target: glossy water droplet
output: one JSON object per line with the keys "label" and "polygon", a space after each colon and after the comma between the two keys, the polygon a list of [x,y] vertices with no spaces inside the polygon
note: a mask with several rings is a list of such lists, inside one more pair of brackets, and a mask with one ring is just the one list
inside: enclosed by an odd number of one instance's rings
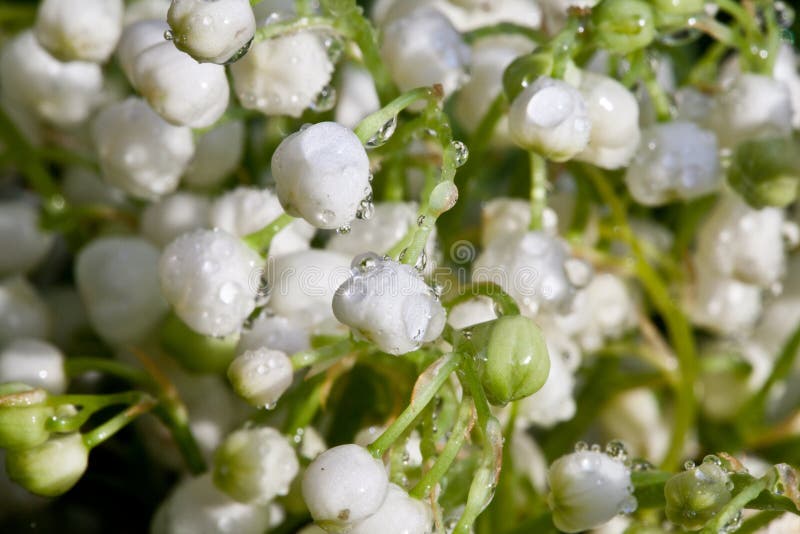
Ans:
{"label": "glossy water droplet", "polygon": [[626,448],[623,442],[619,440],[613,440],[608,442],[605,448],[605,452],[611,457],[618,460],[625,462],[628,458],[628,453]]}
{"label": "glossy water droplet", "polygon": [[375,148],[381,146],[387,142],[395,132],[397,125],[397,117],[395,116],[390,119],[379,128],[375,135],[368,139],[365,145],[368,148]]}
{"label": "glossy water droplet", "polygon": [[370,187],[367,187],[365,191],[365,197],[361,201],[357,210],[356,215],[357,218],[363,220],[369,220],[374,215],[375,207],[373,201],[373,194]]}
{"label": "glossy water droplet", "polygon": [[698,39],[703,34],[699,30],[692,28],[682,28],[672,31],[668,31],[662,34],[657,39],[663,44],[670,47],[684,46]]}
{"label": "glossy water droplet", "polygon": [[331,85],[326,85],[317,95],[310,106],[313,111],[320,112],[330,111],[335,106],[337,98],[337,93],[335,88]]}
{"label": "glossy water droplet", "polygon": [[351,229],[351,227],[349,224],[345,224],[336,229],[337,234],[341,234],[342,235],[350,233]]}
{"label": "glossy water droplet", "polygon": [[589,450],[589,446],[586,442],[582,441],[577,441],[574,447],[575,452],[583,452]]}
{"label": "glossy water droplet", "polygon": [[419,217],[417,219],[417,224],[420,228],[421,227],[424,225],[426,219],[425,215],[419,215]]}
{"label": "glossy water droplet", "polygon": [[427,252],[423,249],[420,254],[414,266],[417,271],[422,271],[426,268],[427,264]]}
{"label": "glossy water droplet", "polygon": [[743,518],[743,513],[740,509],[735,516],[719,530],[719,534],[727,534],[732,533],[738,530],[741,526]]}
{"label": "glossy water droplet", "polygon": [[590,446],[590,450],[593,452],[600,452],[601,450],[601,448],[599,444],[593,444]]}
{"label": "glossy water droplet", "polygon": [[345,48],[344,42],[340,39],[334,36],[329,36],[325,38],[324,43],[329,60],[333,63],[337,63],[342,56]]}
{"label": "glossy water droplet", "polygon": [[691,470],[695,468],[696,466],[695,462],[690,460],[689,460],[684,463],[684,469],[687,470]]}
{"label": "glossy water droplet", "polygon": [[631,470],[636,471],[647,471],[652,470],[656,467],[652,463],[644,459],[638,458],[631,461]]}
{"label": "glossy water droplet", "polygon": [[466,163],[469,157],[469,151],[467,146],[463,142],[455,140],[450,143],[455,152],[455,160],[456,166],[460,167]]}
{"label": "glossy water droplet", "polygon": [[253,39],[251,39],[232,55],[225,63],[227,65],[234,63],[243,57],[249,50],[251,45],[252,45]]}
{"label": "glossy water droplet", "polygon": [[163,35],[165,40],[170,41],[171,41],[174,39],[174,35],[171,29],[166,29]]}

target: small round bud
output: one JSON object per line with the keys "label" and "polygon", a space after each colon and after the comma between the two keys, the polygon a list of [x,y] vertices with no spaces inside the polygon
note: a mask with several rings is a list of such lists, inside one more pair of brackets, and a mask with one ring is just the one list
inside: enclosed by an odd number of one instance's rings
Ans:
{"label": "small round bud", "polygon": [[147,48],[137,56],[133,65],[133,78],[135,87],[159,115],[172,124],[194,128],[204,128],[212,125],[221,117],[227,107],[229,98],[229,87],[224,67],[220,65],[199,63],[189,55],[179,50],[170,42],[165,42]]}
{"label": "small round bud", "polygon": [[303,497],[314,520],[323,526],[340,527],[350,525],[377,512],[386,497],[389,485],[388,476],[382,461],[372,457],[366,449],[352,444],[348,444],[335,447],[324,452],[310,464],[303,477],[302,486]]}
{"label": "small round bud", "polygon": [[124,5],[122,0],[44,0],[38,8],[35,29],[37,39],[55,56],[64,61],[78,60],[102,63],[110,57],[116,46],[122,31]]}
{"label": "small round bud", "polygon": [[35,447],[45,442],[51,434],[46,428],[46,423],[54,413],[54,409],[44,404],[47,397],[46,391],[34,389],[26,384],[18,383],[11,383],[0,386],[0,448],[11,450],[23,449]]}
{"label": "small round bud", "polygon": [[636,509],[637,503],[633,495],[630,469],[620,460],[598,451],[578,451],[558,458],[551,466],[547,476],[550,492],[548,503],[553,513],[553,520],[558,529],[570,533],[593,529],[602,525],[615,517],[619,513],[629,513]]}
{"label": "small round bud", "polygon": [[116,57],[119,64],[129,81],[134,84],[134,65],[137,57],[150,47],[163,43],[165,32],[170,28],[164,20],[148,19],[136,22],[127,26],[123,32],[116,50]]}
{"label": "small round bud", "polygon": [[230,434],[216,451],[214,459],[214,484],[237,501],[250,504],[265,505],[279,495],[286,495],[289,491],[289,486],[299,471],[299,464],[294,450],[287,440],[277,430],[267,427],[240,429]]}
{"label": "small round bud", "polygon": [[789,138],[768,138],[745,141],[736,148],[727,175],[729,183],[752,207],[761,208],[768,206],[785,207],[797,198],[800,182],[800,147],[795,139]]}
{"label": "small round bud", "polygon": [[599,46],[606,49],[615,54],[625,55],[645,47],[652,42],[656,34],[654,14],[649,4],[643,0],[605,0],[592,9],[592,20],[594,27],[594,36]]}
{"label": "small round bud", "polygon": [[276,191],[281,204],[289,215],[302,217],[318,228],[335,229],[346,225],[356,218],[362,201],[371,193],[369,159],[361,142],[351,130],[333,122],[322,122],[310,126],[285,138],[274,152],[272,159],[272,171],[276,184]]}
{"label": "small round bud", "polygon": [[384,501],[374,514],[356,523],[347,533],[352,534],[374,534],[379,532],[385,534],[427,534],[431,532],[432,526],[432,513],[430,507],[422,501],[410,497],[406,491],[394,484],[390,484]]}
{"label": "small round bud", "polygon": [[169,9],[167,19],[171,28],[175,45],[179,49],[189,54],[198,61],[222,64],[236,60],[244,54],[253,38],[256,27],[255,16],[248,0],[219,0],[211,2],[204,0],[173,0]]}
{"label": "small round bud", "polygon": [[0,250],[14,250],[13,254],[3,254],[0,258],[0,276],[25,273],[39,264],[51,248],[54,236],[40,228],[39,213],[36,205],[24,200],[14,200],[10,201],[0,201]]}
{"label": "small round bud", "polygon": [[501,317],[492,323],[486,350],[486,358],[482,366],[482,381],[488,397],[493,404],[503,404],[524,398],[538,391],[546,382],[550,367],[550,362],[544,337],[540,329],[531,319],[518,315]]}
{"label": "small round bud", "polygon": [[84,443],[80,434],[75,433],[51,439],[35,447],[21,450],[9,450],[6,454],[6,468],[10,479],[16,482],[32,493],[43,496],[52,497],[63,494],[76,484],[87,468],[89,451]]}
{"label": "small round bud", "polygon": [[235,358],[228,368],[227,375],[236,393],[253,405],[259,407],[270,407],[275,405],[281,396],[291,386],[293,375],[293,369],[291,361],[285,353],[278,350],[270,350],[265,347],[251,351],[247,351]]}
{"label": "small round bud", "polygon": [[589,141],[591,126],[591,121],[584,97],[577,89],[564,81],[542,76],[530,85],[515,98],[509,111],[509,132],[514,142],[524,149],[535,151],[554,161],[566,161],[585,149]]}
{"label": "small round bud", "polygon": [[673,523],[689,530],[698,530],[719,512],[731,499],[731,488],[732,484],[728,475],[723,468],[712,461],[703,461],[700,466],[694,467],[683,472],[675,475],[666,482],[664,489],[666,501],[665,513],[668,519]]}
{"label": "small round bud", "polygon": [[7,382],[20,382],[41,388],[51,393],[60,394],[66,390],[67,378],[63,366],[64,356],[57,348],[46,342],[35,339],[15,339],[4,347],[0,353],[0,383]]}
{"label": "small round bud", "polygon": [[383,351],[396,355],[405,354],[419,348],[423,342],[433,341],[442,333],[446,320],[445,311],[432,290],[413,267],[390,260],[384,260],[371,252],[353,259],[354,274],[336,291],[333,300],[333,312],[337,319],[377,345]]}

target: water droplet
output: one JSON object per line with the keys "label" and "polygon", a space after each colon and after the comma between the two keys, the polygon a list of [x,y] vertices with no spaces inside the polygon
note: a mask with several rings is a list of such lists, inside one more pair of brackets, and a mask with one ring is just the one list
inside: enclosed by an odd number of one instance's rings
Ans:
{"label": "water droplet", "polygon": [[337,234],[341,234],[342,235],[350,233],[352,227],[348,224],[346,224],[341,226],[336,229]]}
{"label": "water droplet", "polygon": [[331,110],[335,106],[337,98],[337,93],[335,88],[331,85],[326,85],[317,95],[310,106],[313,111],[319,112],[323,112]]}
{"label": "water droplet", "polygon": [[420,215],[417,219],[417,224],[420,228],[421,227],[424,225],[426,219],[425,215]]}
{"label": "water droplet", "polygon": [[696,466],[695,462],[690,460],[689,460],[684,463],[684,469],[687,470],[691,470],[695,468]]}
{"label": "water droplet", "polygon": [[623,442],[619,440],[613,440],[608,442],[605,448],[605,452],[611,457],[618,460],[625,462],[628,458],[628,453],[626,448]]}
{"label": "water droplet", "polygon": [[417,271],[422,271],[426,268],[427,264],[427,252],[423,249],[420,254],[414,266]]}
{"label": "water droplet", "polygon": [[168,41],[172,41],[174,39],[174,35],[171,29],[166,29],[163,35],[164,39]]}
{"label": "water droplet", "polygon": [[601,448],[599,444],[592,444],[590,448],[591,451],[594,452],[600,452],[601,450]]}
{"label": "water droplet", "polygon": [[345,47],[344,42],[340,39],[334,36],[327,36],[324,41],[324,45],[326,49],[329,60],[334,64],[338,62],[342,55],[344,51]]}
{"label": "water droplet", "polygon": [[460,167],[466,163],[469,157],[469,151],[467,146],[462,142],[457,140],[451,141],[451,145],[455,152],[455,160],[456,166]]}
{"label": "water droplet", "polygon": [[363,220],[367,220],[371,219],[374,214],[375,208],[373,201],[373,195],[370,187],[365,188],[365,197],[361,201],[357,210],[356,215],[357,218]]}
{"label": "water droplet", "polygon": [[732,533],[736,531],[741,527],[743,517],[743,513],[740,509],[735,516],[719,530],[719,534],[727,534]]}
{"label": "water droplet", "polygon": [[575,445],[574,449],[576,453],[577,452],[583,452],[588,450],[589,446],[586,442],[582,441],[578,441]]}
{"label": "water droplet", "polygon": [[654,469],[654,465],[650,462],[644,459],[638,458],[631,461],[631,470],[636,471],[648,471]]}
{"label": "water droplet", "polygon": [[394,116],[381,126],[375,134],[375,135],[368,139],[365,145],[368,148],[375,148],[381,146],[387,142],[395,132],[397,125],[397,117]]}
{"label": "water droplet", "polygon": [[668,31],[660,35],[658,39],[661,43],[667,46],[672,47],[684,46],[698,39],[702,34],[699,30],[692,28],[682,28],[672,31]]}
{"label": "water droplet", "polygon": [[234,63],[240,59],[248,52],[253,41],[253,39],[251,39],[232,55],[225,63],[227,65]]}

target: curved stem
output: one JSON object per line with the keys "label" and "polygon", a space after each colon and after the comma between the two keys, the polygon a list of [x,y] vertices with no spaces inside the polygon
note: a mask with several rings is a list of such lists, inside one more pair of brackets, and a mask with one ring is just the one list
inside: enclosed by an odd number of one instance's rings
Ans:
{"label": "curved stem", "polygon": [[492,282],[473,282],[462,293],[443,304],[445,308],[450,309],[459,304],[479,296],[484,296],[492,299],[499,308],[502,315],[519,315],[519,308],[515,300],[509,295],[498,285]]}
{"label": "curved stem", "polygon": [[363,119],[359,123],[353,130],[356,135],[364,145],[379,132],[381,128],[391,120],[396,120],[397,115],[409,106],[418,101],[423,100],[429,100],[438,101],[442,98],[441,86],[435,86],[433,87],[422,87],[411,90],[399,96],[380,109],[368,115]]}
{"label": "curved stem", "polygon": [[158,404],[157,400],[146,394],[142,393],[138,402],[129,407],[119,414],[91,431],[83,435],[83,441],[86,446],[91,449],[102,443],[114,435],[118,431],[126,426],[138,416],[151,410]]}
{"label": "curved stem", "polygon": [[454,529],[452,534],[469,534],[476,519],[491,501],[498,479],[502,462],[503,438],[501,424],[492,416],[484,429],[478,429],[483,441],[483,448],[479,466],[473,477],[464,511]]}
{"label": "curved stem", "polygon": [[725,527],[732,522],[741,511],[748,503],[757,498],[760,493],[769,487],[772,477],[768,474],[744,488],[729,501],[712,520],[708,522],[701,532],[701,534],[716,534],[720,532],[726,532]]}
{"label": "curved stem", "polygon": [[66,374],[73,377],[90,372],[103,372],[114,376],[141,387],[150,388],[154,387],[155,383],[149,375],[145,372],[129,365],[112,359],[91,357],[70,357],[65,360],[64,365]]}
{"label": "curved stem", "polygon": [[353,343],[350,338],[345,338],[332,344],[315,349],[295,353],[290,358],[294,370],[298,370],[338,358],[349,351],[352,347]]}
{"label": "curved stem", "polygon": [[485,429],[489,421],[492,416],[490,407],[476,370],[472,357],[468,355],[463,358],[463,363],[460,369],[461,371],[459,375],[466,389],[472,397],[474,401],[477,414],[478,425],[480,429]]}
{"label": "curved stem", "polygon": [[536,231],[543,229],[543,214],[546,207],[547,199],[547,163],[544,157],[532,150],[529,154],[531,183],[530,184],[530,217],[529,230]]}

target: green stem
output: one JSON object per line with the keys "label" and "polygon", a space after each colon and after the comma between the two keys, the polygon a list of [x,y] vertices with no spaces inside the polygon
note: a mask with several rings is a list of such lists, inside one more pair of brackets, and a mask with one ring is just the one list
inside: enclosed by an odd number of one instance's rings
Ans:
{"label": "green stem", "polygon": [[564,27],[548,44],[548,48],[552,50],[554,62],[552,72],[552,77],[558,79],[563,79],[569,62],[572,58],[577,38],[579,35],[578,31],[581,22],[579,18],[574,16],[569,16]]}
{"label": "green stem", "polygon": [[545,33],[527,26],[517,24],[510,22],[501,22],[493,25],[480,27],[463,34],[465,41],[471,44],[483,38],[498,35],[521,35],[536,43],[545,43],[549,38]]}
{"label": "green stem", "polygon": [[452,534],[469,534],[476,519],[491,501],[500,471],[502,460],[502,431],[500,423],[492,416],[484,429],[477,429],[483,441],[483,445],[480,463],[473,477],[464,511],[454,529]]}
{"label": "green stem", "polygon": [[472,282],[469,287],[464,289],[458,296],[444,303],[445,308],[450,309],[459,304],[479,296],[484,296],[492,299],[499,308],[502,315],[517,315],[520,313],[516,301],[499,286],[492,282]]}
{"label": "green stem", "polygon": [[156,384],[147,373],[124,363],[110,359],[91,357],[70,357],[65,360],[64,365],[65,371],[67,375],[72,377],[84,374],[90,372],[103,372],[114,376],[141,387],[148,388],[153,388]]}
{"label": "green stem", "polygon": [[434,87],[420,87],[404,93],[396,98],[380,109],[370,114],[360,121],[358,125],[354,128],[354,132],[364,145],[379,132],[389,121],[396,120],[398,114],[412,104],[420,100],[431,100],[438,101],[442,96],[441,90]]}
{"label": "green stem", "polygon": [[768,488],[772,480],[771,473],[770,473],[748,485],[736,494],[702,530],[700,534],[716,534],[720,532],[726,532],[725,527],[730,524],[747,504],[758,497],[761,492]]}
{"label": "green stem", "polygon": [[124,404],[134,404],[141,401],[143,397],[150,397],[145,393],[138,391],[127,392],[105,395],[68,395],[52,396],[47,399],[47,404],[52,406],[69,405],[77,405],[82,407],[77,414],[65,416],[53,416],[45,425],[50,432],[69,432],[78,430],[93,414],[102,409],[110,406]]}
{"label": "green stem", "polygon": [[419,499],[426,497],[449,469],[469,434],[472,419],[474,413],[472,404],[465,398],[460,404],[457,418],[449,437],[442,451],[431,468],[409,492],[410,496]]}
{"label": "green stem", "polygon": [[533,231],[537,231],[543,229],[543,216],[547,201],[547,163],[544,157],[532,150],[529,154],[531,183],[530,184],[530,211],[531,217],[529,229]]}
{"label": "green stem", "polygon": [[31,146],[13,122],[4,111],[0,108],[0,134],[7,144],[8,153],[15,155],[16,162],[20,169],[26,176],[32,188],[43,197],[46,203],[56,196],[60,197],[59,189],[49,173],[37,156],[35,149]]}
{"label": "green stem", "polygon": [[141,394],[140,400],[116,416],[89,432],[83,435],[83,441],[86,446],[91,449],[102,443],[114,435],[118,431],[126,426],[140,415],[149,411],[158,404],[156,400],[147,394]]}
{"label": "green stem", "polygon": [[631,64],[636,66],[632,69],[641,73],[642,83],[650,96],[659,122],[669,121],[672,116],[672,107],[667,94],[661,86],[656,78],[656,73],[648,60],[644,50],[640,50],[633,53],[630,58]]}
{"label": "green stem", "polygon": [[253,39],[253,44],[281,36],[305,31],[324,30],[332,32],[336,32],[335,22],[332,18],[319,16],[305,16],[293,20],[268,24],[257,29]]}
{"label": "green stem", "polygon": [[294,354],[290,357],[294,371],[339,358],[350,351],[353,345],[351,338],[344,338],[332,344],[318,348],[299,352]]}
{"label": "green stem", "polygon": [[283,213],[277,217],[271,222],[259,230],[243,237],[243,241],[251,248],[260,254],[264,254],[269,248],[271,242],[277,234],[295,220],[293,216]]}
{"label": "green stem", "polygon": [[414,387],[409,405],[397,418],[368,448],[372,455],[377,458],[381,458],[387,449],[404,433],[414,420],[418,417],[455,370],[458,366],[463,357],[457,353],[448,353],[429,366],[419,377]]}
{"label": "green stem", "polygon": [[492,416],[491,409],[480,381],[472,356],[467,355],[463,359],[463,363],[460,369],[460,377],[466,389],[473,398],[476,408],[478,424],[479,428],[485,429],[489,421]]}

